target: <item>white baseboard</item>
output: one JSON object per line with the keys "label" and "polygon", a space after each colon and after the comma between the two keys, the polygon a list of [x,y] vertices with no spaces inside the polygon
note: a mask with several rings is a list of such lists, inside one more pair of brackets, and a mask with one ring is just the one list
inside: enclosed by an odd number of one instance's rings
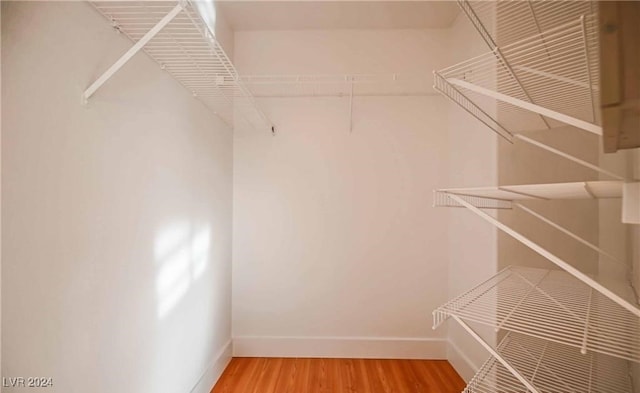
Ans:
{"label": "white baseboard", "polygon": [[467,382],[469,382],[479,369],[479,366],[473,363],[453,342],[449,341],[447,351],[447,359],[449,362],[463,379]]}
{"label": "white baseboard", "polygon": [[242,357],[307,357],[322,358],[326,357],[341,358],[418,359],[447,359],[447,341],[443,339],[416,338],[378,337],[271,337],[241,336],[233,338],[233,356]]}
{"label": "white baseboard", "polygon": [[232,342],[230,339],[211,360],[198,381],[193,388],[190,393],[210,393],[213,387],[230,361],[232,356]]}

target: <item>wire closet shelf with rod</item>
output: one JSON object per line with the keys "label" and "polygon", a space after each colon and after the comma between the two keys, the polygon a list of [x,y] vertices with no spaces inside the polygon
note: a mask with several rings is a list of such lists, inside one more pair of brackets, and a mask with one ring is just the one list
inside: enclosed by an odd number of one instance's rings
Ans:
{"label": "wire closet shelf with rod", "polygon": [[[634,363],[640,364],[640,307],[637,294],[631,284],[631,269],[626,263],[600,247],[527,206],[527,201],[616,198],[626,200],[628,184],[638,182],[588,162],[523,134],[527,132],[569,126],[601,136],[599,41],[598,3],[586,1],[561,2],[551,1],[504,1],[492,2],[458,0],[459,6],[488,47],[488,52],[433,73],[434,88],[508,142],[523,142],[594,171],[614,180],[441,189],[435,190],[433,204],[437,207],[465,208],[556,265],[557,269],[509,266],[483,282],[447,302],[433,311],[433,329],[450,319],[454,320],[492,355],[469,383],[464,392],[632,392],[634,383],[630,371]],[[613,282],[585,272],[502,221],[490,211],[516,209],[598,253],[601,259],[625,274],[629,282]],[[475,330],[474,325],[490,326],[501,339],[496,346],[490,344]]]}
{"label": "wire closet shelf with rod", "polygon": [[[524,131],[556,127],[568,124],[592,133],[601,134],[598,111],[598,84],[599,74],[597,15],[591,2],[582,1],[570,2],[538,1],[499,2],[493,19],[487,16],[494,2],[472,2],[462,1],[461,6],[489,47],[489,52],[438,71],[434,72],[434,85],[436,89],[504,138],[512,142],[514,135]],[[486,24],[494,24],[499,20],[519,27],[509,29],[509,35],[500,35],[494,38]],[[493,113],[496,100],[500,113],[500,119]]]}
{"label": "wire closet shelf with rod", "polygon": [[252,92],[241,80],[236,69],[198,7],[205,6],[204,2],[180,0],[178,1],[90,1],[97,11],[105,17],[117,32],[123,34],[133,42],[133,46],[87,88],[82,96],[83,102],[88,103],[92,96],[122,67],[139,51],[143,51],[183,86],[196,98],[201,101],[229,126],[233,126],[236,119],[244,121],[254,128],[275,131],[274,125],[257,104]]}

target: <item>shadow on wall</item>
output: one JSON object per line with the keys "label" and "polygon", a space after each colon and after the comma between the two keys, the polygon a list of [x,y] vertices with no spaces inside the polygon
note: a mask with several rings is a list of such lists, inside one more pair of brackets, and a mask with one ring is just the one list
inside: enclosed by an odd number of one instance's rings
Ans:
{"label": "shadow on wall", "polygon": [[155,285],[157,300],[157,316],[159,320],[165,318],[185,295],[194,282],[207,270],[209,263],[209,257],[211,232],[209,224],[197,229],[186,223],[176,223],[160,231],[156,237],[154,249],[154,255],[158,268],[158,272]]}

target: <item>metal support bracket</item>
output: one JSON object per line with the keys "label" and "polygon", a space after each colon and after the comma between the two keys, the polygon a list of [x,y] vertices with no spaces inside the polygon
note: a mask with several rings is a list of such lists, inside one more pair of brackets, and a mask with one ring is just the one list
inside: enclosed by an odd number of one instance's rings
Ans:
{"label": "metal support bracket", "polygon": [[580,18],[582,30],[582,34],[584,45],[584,55],[586,64],[586,68],[588,79],[588,87],[590,98],[592,113],[592,120],[595,124],[596,120],[596,110],[594,97],[592,85],[592,80],[590,59],[589,52],[589,41],[587,37],[587,29],[585,17],[583,14]]}
{"label": "metal support bracket", "polygon": [[185,8],[186,4],[184,1],[179,1],[177,5],[153,27],[123,55],[97,79],[86,89],[82,95],[82,103],[86,104],[89,98],[120,69],[153,38],[168,24]]}
{"label": "metal support bracket", "polygon": [[629,267],[623,262],[610,253],[602,249],[594,244],[579,236],[575,234],[571,231],[549,219],[529,208],[519,203],[515,202],[513,204],[525,212],[540,220],[556,229],[584,245],[595,251],[601,255],[606,257],[613,262],[617,263],[619,265],[625,267],[628,271]]}
{"label": "metal support bracket", "polygon": [[[442,94],[468,113],[480,121],[486,126],[510,143],[513,143],[514,134],[508,130],[492,116],[491,116],[477,105],[439,73],[434,71],[434,89]],[[473,112],[475,109],[479,114]],[[484,118],[479,117],[480,113]]]}
{"label": "metal support bracket", "polygon": [[612,291],[591,277],[536,243],[493,217],[472,205],[457,195],[449,193],[448,196],[458,203],[464,206],[480,217],[542,256],[552,262],[572,275],[576,278],[635,315],[640,317],[640,308],[626,299]]}
{"label": "metal support bracket", "polygon": [[562,113],[554,111],[544,107],[503,94],[456,78],[448,78],[447,81],[453,84],[467,89],[496,99],[553,119],[598,135],[602,135],[602,127],[589,122],[584,121]]}
{"label": "metal support bracket", "polygon": [[[496,56],[505,69],[513,79],[516,83],[520,89],[527,98],[530,103],[535,104],[535,102],[524,86],[507,60],[502,53],[500,49],[496,46],[493,50],[493,52]],[[540,118],[548,129],[551,128],[547,120],[539,112],[538,114]]]}
{"label": "metal support bracket", "polygon": [[451,316],[479,343],[497,360],[515,377],[527,388],[529,392],[534,393],[540,393],[538,389],[534,386],[517,370],[497,351],[475,332],[472,328],[456,315]]}
{"label": "metal support bracket", "polygon": [[561,157],[569,160],[582,166],[593,170],[611,177],[618,180],[624,180],[624,177],[583,160],[580,159],[574,156],[549,146],[541,142],[532,139],[527,137],[520,134],[515,134],[514,138],[547,151]]}

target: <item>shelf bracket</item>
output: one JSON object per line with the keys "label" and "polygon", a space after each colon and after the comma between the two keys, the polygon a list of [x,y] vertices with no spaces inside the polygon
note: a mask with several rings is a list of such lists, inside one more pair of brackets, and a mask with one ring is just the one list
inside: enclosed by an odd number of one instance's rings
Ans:
{"label": "shelf bracket", "polygon": [[618,259],[616,257],[597,246],[581,237],[575,234],[571,231],[527,207],[519,203],[515,202],[512,205],[516,206],[525,212],[533,216],[556,229],[569,236],[577,241],[609,259],[614,262],[626,268],[628,272],[629,267],[625,263]]}
{"label": "shelf bracket", "polygon": [[541,27],[531,1],[527,1],[527,4],[530,11],[537,30],[541,40],[543,42],[548,59],[549,58],[551,57],[545,40],[544,37],[544,33]]}
{"label": "shelf bracket", "polygon": [[587,346],[588,334],[589,324],[591,316],[592,305],[593,295],[593,289],[592,287],[589,293],[589,298],[586,313],[586,320],[583,333],[583,338],[580,351],[584,356],[587,352]]}
{"label": "shelf bracket", "polygon": [[[554,369],[547,365],[542,362],[547,351],[550,343],[549,341],[546,341],[542,350],[536,362],[536,367],[533,373],[529,379],[534,382],[539,370],[543,369],[549,373],[558,383],[564,385],[565,389],[574,393],[578,393],[571,385],[564,381],[561,375],[554,371]],[[521,345],[515,344],[531,359],[536,359],[536,355],[535,355],[529,350]],[[507,337],[504,338],[510,337],[510,333],[507,333]],[[588,392],[592,392],[589,389]]]}
{"label": "shelf bracket", "polygon": [[640,317],[640,308],[601,284],[593,278],[581,271],[533,241],[486,213],[466,201],[457,195],[448,193],[448,196],[494,226],[520,242],[566,271],[576,278],[627,310],[636,316]]}
{"label": "shelf bracket", "polygon": [[[493,52],[506,70],[516,83],[520,89],[527,98],[529,102],[535,105],[535,102],[520,80],[511,66],[498,47],[493,48]],[[542,114],[538,113],[540,118],[547,128],[547,130],[551,128],[548,122]]]}
{"label": "shelf bracket", "polygon": [[496,359],[515,377],[532,393],[540,393],[527,379],[523,377],[521,373],[516,370],[504,357],[475,332],[472,328],[456,315],[451,316],[479,343]]}
{"label": "shelf bracket", "polygon": [[[479,18],[467,0],[458,0],[458,4],[479,33],[489,48],[494,54],[498,60],[514,80],[524,94],[531,103],[535,104],[532,98],[505,57],[504,57],[497,44],[481,22]],[[547,128],[551,128],[549,124],[542,114],[538,113],[541,119]],[[530,11],[534,14],[534,18],[537,26],[538,23],[532,7]],[[544,40],[542,36],[540,37]]]}
{"label": "shelf bracket", "polygon": [[592,80],[590,59],[589,52],[589,44],[586,22],[585,17],[583,14],[580,18],[582,30],[582,34],[584,45],[584,54],[588,79],[589,92],[592,112],[592,121],[596,123],[596,112],[595,103],[592,86]]}
{"label": "shelf bracket", "polygon": [[527,293],[523,296],[520,299],[512,309],[508,313],[500,323],[495,327],[495,331],[497,332],[502,329],[503,325],[508,321],[517,310],[529,297],[538,287],[538,286],[548,275],[550,271],[548,271],[543,275],[534,283],[532,285]]}
{"label": "shelf bracket", "polygon": [[532,139],[527,137],[520,134],[517,134],[513,137],[527,143],[545,150],[559,156],[569,160],[582,166],[593,170],[611,177],[618,180],[625,180],[624,177],[618,175],[614,173],[580,159],[572,155],[565,153],[560,150],[551,147],[541,142]]}
{"label": "shelf bracket", "polygon": [[543,116],[557,120],[564,123],[598,135],[602,135],[602,127],[596,125],[592,123],[584,121],[562,113],[554,111],[544,107],[525,101],[467,82],[456,78],[447,78],[447,81],[453,84],[475,92],[513,105],[530,111]]}
{"label": "shelf bracket", "polygon": [[457,2],[460,8],[461,8],[478,32],[491,51],[497,46],[491,35],[486,29],[467,0],[458,0]]}
{"label": "shelf bracket", "polygon": [[123,55],[97,79],[85,90],[82,96],[83,105],[87,103],[89,98],[137,53],[152,39],[168,24],[185,8],[186,3],[183,1],[179,1],[177,5],[152,28]]}
{"label": "shelf bracket", "polygon": [[[434,84],[433,88],[441,93],[455,103],[462,109],[481,122],[486,126],[510,143],[513,143],[513,134],[498,122],[494,117],[490,115],[472,101],[438,72],[434,72]],[[474,110],[485,117],[481,118]]]}

